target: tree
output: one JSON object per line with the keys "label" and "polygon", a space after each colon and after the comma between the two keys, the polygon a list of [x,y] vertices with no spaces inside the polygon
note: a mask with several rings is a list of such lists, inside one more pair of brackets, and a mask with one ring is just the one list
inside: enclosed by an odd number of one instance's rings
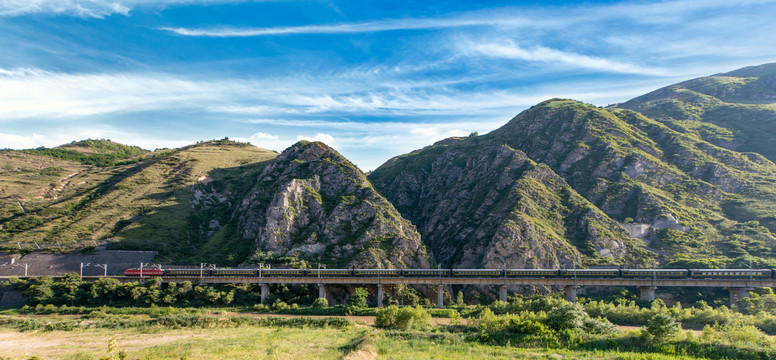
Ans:
{"label": "tree", "polygon": [[569,303],[553,309],[547,314],[546,323],[552,328],[557,330],[572,329],[582,329],[585,321],[589,316],[584,309],[579,303]]}
{"label": "tree", "polygon": [[328,302],[326,298],[318,298],[313,302],[312,307],[318,309],[323,309],[328,307],[329,306]]}
{"label": "tree", "polygon": [[460,291],[457,293],[456,300],[456,305],[460,306],[464,306],[465,305],[464,298],[462,291]]}
{"label": "tree", "polygon": [[348,304],[352,306],[359,307],[367,307],[367,298],[369,294],[365,288],[360,287],[355,289],[353,293],[348,300]]}
{"label": "tree", "polygon": [[648,322],[646,331],[653,336],[654,339],[658,341],[663,341],[671,338],[678,334],[681,329],[681,323],[677,322],[675,318],[666,312],[661,312],[654,315]]}

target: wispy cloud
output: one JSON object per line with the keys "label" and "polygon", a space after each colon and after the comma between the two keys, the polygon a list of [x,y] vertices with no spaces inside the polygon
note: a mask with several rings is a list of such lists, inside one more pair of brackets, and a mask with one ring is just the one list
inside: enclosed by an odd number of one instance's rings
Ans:
{"label": "wispy cloud", "polygon": [[636,88],[624,93],[619,89],[588,89],[572,92],[551,88],[541,92],[512,90],[468,90],[442,86],[431,81],[418,83],[408,82],[402,85],[392,80],[387,88],[383,83],[384,79],[378,75],[345,81],[342,77],[262,79],[194,79],[161,73],[123,73],[69,74],[30,69],[7,70],[0,68],[0,122],[25,118],[57,118],[146,111],[195,111],[226,116],[230,118],[261,117],[278,120],[309,116],[342,116],[348,114],[363,116],[465,115],[472,116],[507,114],[512,110],[528,106],[551,97],[562,96],[603,104],[610,102],[611,98],[623,100],[630,94],[638,95]]}
{"label": "wispy cloud", "polygon": [[462,52],[470,54],[488,57],[534,61],[549,63],[560,63],[574,67],[590,69],[608,72],[655,75],[667,75],[666,71],[660,69],[648,68],[637,65],[626,63],[608,59],[569,52],[538,46],[526,49],[516,45],[513,41],[509,40],[502,43],[476,43],[470,42],[461,49]]}
{"label": "wispy cloud", "polygon": [[316,25],[261,28],[242,28],[228,27],[196,29],[198,28],[164,27],[159,29],[186,36],[215,37],[247,37],[300,34],[341,34],[379,32],[401,30],[413,30],[447,28],[479,26],[504,26],[511,27],[534,26],[543,26],[547,21],[531,19],[517,16],[496,18],[490,17],[470,16],[472,17],[413,19],[396,19],[358,23],[348,23],[329,25]]}
{"label": "wispy cloud", "polygon": [[18,16],[30,14],[45,14],[71,16],[86,18],[102,18],[115,14],[128,16],[132,9],[139,6],[146,6],[163,7],[173,5],[201,5],[231,3],[250,2],[258,0],[1,0],[0,5],[0,16]]}

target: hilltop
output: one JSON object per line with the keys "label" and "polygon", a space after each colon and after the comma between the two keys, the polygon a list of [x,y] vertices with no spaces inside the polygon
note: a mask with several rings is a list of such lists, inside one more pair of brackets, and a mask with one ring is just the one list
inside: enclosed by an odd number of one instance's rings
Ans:
{"label": "hilltop", "polygon": [[760,154],[772,161],[776,161],[776,63],[757,65],[725,73],[690,80],[659,89],[615,106],[637,111],[666,125],[677,131],[697,137],[718,146],[742,152],[752,152]]}

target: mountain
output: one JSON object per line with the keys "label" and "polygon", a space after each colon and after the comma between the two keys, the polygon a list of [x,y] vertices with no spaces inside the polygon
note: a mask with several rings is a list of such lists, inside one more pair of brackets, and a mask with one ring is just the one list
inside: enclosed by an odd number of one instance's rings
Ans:
{"label": "mountain", "polygon": [[[265,161],[275,157],[277,153],[224,139],[204,142],[174,150],[144,151],[139,156],[129,157],[133,147],[114,143],[87,141],[73,143],[52,149],[8,150],[0,152],[0,248],[3,252],[43,250],[63,252],[107,242],[109,248],[153,250],[161,251],[161,261],[185,260],[194,261],[204,241],[198,233],[199,227],[192,204],[194,193],[192,187],[200,176],[207,176],[239,191],[250,187],[242,183],[240,175],[260,172]],[[223,252],[210,261],[228,262],[225,258],[234,251],[247,257],[251,251],[240,246],[225,247]],[[122,163],[113,165],[91,161],[98,155],[122,153]]]}
{"label": "mountain", "polygon": [[291,256],[341,267],[353,265],[372,268],[381,267],[429,267],[430,263],[420,236],[413,225],[401,216],[387,200],[376,192],[363,173],[334,150],[320,142],[300,142],[286,150],[279,156],[270,162],[256,178],[255,184],[237,208],[238,224],[243,238],[253,239],[255,249],[261,249],[261,256],[271,259],[272,255]]}
{"label": "mountain", "polygon": [[[315,261],[332,265],[409,266],[429,267],[429,260],[415,227],[400,216],[389,202],[376,193],[362,173],[335,151],[320,143],[299,143],[281,154],[225,139],[203,142],[178,149],[150,152],[107,141],[83,140],[52,149],[0,150],[0,245],[3,252],[42,250],[64,252],[105,243],[109,249],[156,250],[160,253],[156,261],[192,264],[203,262],[232,265],[250,261],[301,265],[300,261]],[[94,156],[114,154],[123,162],[113,165],[94,161]]]}
{"label": "mountain", "polygon": [[634,110],[661,122],[677,131],[697,137],[718,146],[742,152],[753,152],[761,154],[770,160],[776,162],[776,63],[749,67],[726,73],[690,80],[666,87],[617,105],[617,107]]}
{"label": "mountain", "polygon": [[575,264],[635,262],[642,252],[638,249],[641,241],[629,237],[627,232],[576,192],[559,176],[545,165],[536,163],[522,152],[502,143],[490,141],[482,136],[463,139],[452,139],[392,160],[375,170],[370,177],[376,187],[392,201],[400,212],[418,226],[425,243],[440,263],[457,268],[548,268],[571,267]]}
{"label": "mountain", "polygon": [[[534,266],[553,266],[557,258],[572,258],[579,253],[584,264],[615,263],[651,263],[656,255],[662,262],[682,266],[692,259],[700,259],[704,266],[723,265],[738,257],[751,257],[764,264],[773,264],[776,247],[772,206],[776,200],[776,165],[758,154],[743,154],[716,146],[690,134],[685,134],[630,110],[600,108],[571,100],[553,99],[530,108],[487,135],[447,140],[389,161],[369,175],[376,188],[397,206],[400,212],[416,224],[433,254],[442,262],[449,258],[454,265],[472,260],[454,254],[470,254],[475,247],[483,265],[502,266],[487,260],[491,253],[502,252],[502,243],[516,244],[527,243],[527,249],[546,249]],[[511,233],[503,232],[509,222],[506,212],[532,220],[516,225]],[[495,149],[502,149],[523,161],[503,162]],[[520,256],[528,250],[517,245],[507,249],[511,257]],[[453,226],[458,237],[436,235],[446,231],[446,226]],[[523,170],[527,164],[533,164],[530,173]],[[535,228],[554,229],[536,233]],[[526,182],[526,176],[538,180]]]}
{"label": "mountain", "polygon": [[602,108],[571,100],[551,99],[526,110],[487,135],[448,139],[392,159],[367,176],[346,159],[321,142],[299,142],[281,154],[226,139],[202,142],[181,148],[149,151],[104,140],[84,140],[53,148],[0,151],[0,252],[73,251],[103,243],[110,249],[159,250],[158,261],[192,264],[203,262],[231,265],[265,262],[290,266],[307,266],[321,262],[330,266],[413,267],[557,267],[604,265],[698,267],[776,267],[776,179],[774,132],[776,93],[776,64],[767,64],[676,84],[618,105]]}

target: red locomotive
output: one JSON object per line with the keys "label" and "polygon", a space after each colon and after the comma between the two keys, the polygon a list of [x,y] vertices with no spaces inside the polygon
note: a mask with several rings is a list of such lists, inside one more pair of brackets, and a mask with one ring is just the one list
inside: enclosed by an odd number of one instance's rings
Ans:
{"label": "red locomotive", "polygon": [[[142,271],[142,276],[160,276],[164,275],[164,270],[157,268],[151,268],[145,269],[145,267]],[[137,268],[131,268],[124,271],[124,276],[141,276],[141,269]]]}

